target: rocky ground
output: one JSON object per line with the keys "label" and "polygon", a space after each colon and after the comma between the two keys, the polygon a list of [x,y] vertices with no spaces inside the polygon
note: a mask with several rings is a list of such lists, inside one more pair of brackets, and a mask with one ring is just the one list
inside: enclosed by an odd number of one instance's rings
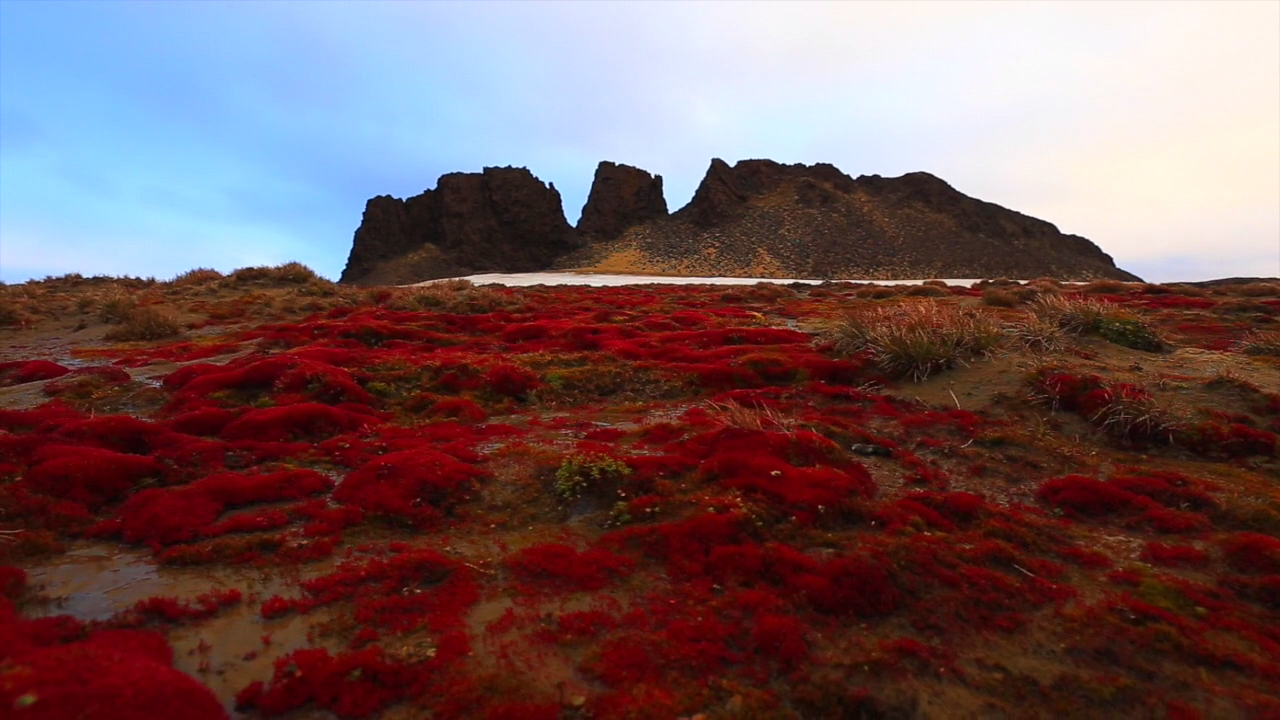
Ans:
{"label": "rocky ground", "polygon": [[1110,282],[884,286],[865,284],[501,288],[454,281],[416,288],[337,286],[294,264],[233,272],[194,271],[167,282],[69,277],[0,288],[0,705],[25,718],[282,717],[648,718],[937,717],[1274,717],[1280,691],[1280,281],[1249,281],[1207,287]]}

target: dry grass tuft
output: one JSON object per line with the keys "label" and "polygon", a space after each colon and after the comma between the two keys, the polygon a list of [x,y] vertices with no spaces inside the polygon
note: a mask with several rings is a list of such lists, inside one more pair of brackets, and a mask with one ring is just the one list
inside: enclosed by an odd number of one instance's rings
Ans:
{"label": "dry grass tuft", "polygon": [[1127,293],[1131,288],[1131,284],[1117,280],[1096,280],[1087,284],[1080,289],[1080,292],[1087,295],[1100,294],[1106,294],[1111,295]]}
{"label": "dry grass tuft", "polygon": [[945,297],[951,295],[946,288],[945,283],[941,286],[934,284],[929,284],[934,281],[930,281],[923,284],[910,286],[906,288],[903,294],[909,297]]}
{"label": "dry grass tuft", "polygon": [[850,313],[830,326],[820,338],[840,354],[850,355],[868,352],[885,373],[920,381],[939,371],[964,363],[973,356],[990,355],[1005,339],[999,327],[984,314],[926,301],[910,303]]}
{"label": "dry grass tuft", "polygon": [[471,313],[485,313],[509,307],[512,303],[511,297],[501,291],[486,287],[476,287],[471,281],[463,279],[452,279],[438,282],[378,292],[390,292],[389,296],[378,302],[391,309],[406,311],[434,311],[460,314]]}
{"label": "dry grass tuft", "polygon": [[124,324],[138,308],[138,301],[135,295],[118,288],[111,288],[98,298],[98,319],[102,322],[114,324]]}
{"label": "dry grass tuft", "polygon": [[1024,301],[1011,289],[992,287],[983,291],[982,296],[982,300],[983,304],[994,307],[1013,307]]}
{"label": "dry grass tuft", "polygon": [[900,286],[889,286],[869,285],[857,289],[854,293],[855,297],[862,299],[868,299],[879,300],[892,298],[900,295],[904,292]]}
{"label": "dry grass tuft", "polygon": [[1031,308],[1033,314],[1044,321],[1054,323],[1067,334],[1080,334],[1096,330],[1105,316],[1117,309],[1115,305],[1090,299],[1076,299],[1062,296],[1042,295],[1036,299]]}
{"label": "dry grass tuft", "polygon": [[298,262],[290,262],[275,266],[260,266],[240,268],[232,272],[228,277],[231,282],[238,283],[258,283],[303,285],[314,283],[330,283],[318,275],[310,267]]}
{"label": "dry grass tuft", "polygon": [[1177,426],[1165,409],[1158,404],[1150,394],[1126,386],[1113,386],[1102,390],[1106,403],[1089,417],[1089,421],[1107,434],[1119,440],[1128,441],[1172,443]]}
{"label": "dry grass tuft", "polygon": [[1280,357],[1280,332],[1272,331],[1268,332],[1258,331],[1253,331],[1238,343],[1237,350],[1245,355],[1256,356]]}
{"label": "dry grass tuft", "polygon": [[720,403],[708,401],[709,414],[726,426],[751,430],[777,432],[793,432],[798,426],[796,419],[784,417],[772,408],[758,404],[748,407],[735,402]]}
{"label": "dry grass tuft", "polygon": [[1012,322],[1007,327],[1008,332],[1018,346],[1024,350],[1034,352],[1050,352],[1062,349],[1067,333],[1055,322],[1029,312],[1024,319]]}
{"label": "dry grass tuft", "polygon": [[1280,296],[1280,281],[1265,281],[1251,283],[1231,288],[1232,294],[1249,297],[1276,296]]}
{"label": "dry grass tuft", "polygon": [[104,337],[108,340],[117,341],[146,341],[170,338],[181,334],[182,328],[178,321],[167,313],[153,306],[134,306],[119,322],[118,326],[107,332]]}
{"label": "dry grass tuft", "polygon": [[209,285],[214,284],[224,279],[225,276],[220,272],[214,269],[208,268],[195,268],[179,274],[167,283],[174,287],[183,287]]}

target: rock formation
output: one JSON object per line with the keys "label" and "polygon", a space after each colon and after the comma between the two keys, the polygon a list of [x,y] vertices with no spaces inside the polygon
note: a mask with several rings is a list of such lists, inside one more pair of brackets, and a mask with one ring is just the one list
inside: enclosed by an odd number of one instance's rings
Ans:
{"label": "rock formation", "polygon": [[564,217],[561,199],[553,184],[548,187],[525,168],[488,168],[479,173],[450,173],[439,178],[436,189],[403,200],[381,195],[368,201],[360,227],[356,231],[352,249],[340,281],[367,285],[412,283],[427,279],[493,271],[526,272],[542,270],[578,246],[577,235]]}
{"label": "rock formation", "polygon": [[437,188],[403,201],[382,195],[369,201],[341,281],[363,284],[397,284],[483,272],[524,272],[557,269],[628,273],[850,279],[1053,277],[1069,280],[1107,278],[1135,280],[1087,238],[1061,233],[1054,225],[963,194],[929,173],[917,172],[894,178],[863,176],[853,179],[830,164],[786,165],[767,160],[745,160],[732,165],[715,158],[689,204],[668,215],[660,177],[630,166],[601,162],[576,230],[565,221],[559,194],[522,168],[487,168],[481,173],[456,173],[440,177]]}
{"label": "rock formation", "polygon": [[605,161],[598,165],[588,199],[576,228],[581,235],[598,239],[614,239],[630,226],[667,216],[668,212],[662,185],[662,178],[635,167]]}

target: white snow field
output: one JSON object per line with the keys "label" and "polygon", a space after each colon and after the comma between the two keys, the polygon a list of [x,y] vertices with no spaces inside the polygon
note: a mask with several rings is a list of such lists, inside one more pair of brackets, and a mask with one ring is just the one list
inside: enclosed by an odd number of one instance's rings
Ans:
{"label": "white snow field", "polygon": [[[750,285],[762,282],[781,284],[794,283],[821,284],[824,280],[806,279],[722,277],[694,277],[558,272],[504,274],[494,273],[471,275],[463,278],[477,285],[498,284],[513,287],[520,287],[536,285],[567,285],[616,286],[650,284],[698,284],[721,285]],[[873,283],[879,285],[912,285],[920,283],[924,280],[846,280],[855,283]],[[980,279],[943,279],[948,285],[969,286],[981,281]],[[427,285],[445,280],[441,279],[414,284]]]}

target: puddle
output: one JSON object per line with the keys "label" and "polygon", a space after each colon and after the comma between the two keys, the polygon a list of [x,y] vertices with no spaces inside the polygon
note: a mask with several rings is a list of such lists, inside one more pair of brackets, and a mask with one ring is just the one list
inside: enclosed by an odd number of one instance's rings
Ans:
{"label": "puddle", "polygon": [[[100,544],[77,545],[54,561],[26,568],[30,584],[38,597],[23,610],[28,618],[67,614],[86,621],[104,620],[146,598],[160,595],[186,600],[217,588],[238,588],[246,599],[209,619],[170,630],[166,636],[174,650],[174,667],[208,685],[234,718],[234,696],[252,681],[269,679],[276,659],[302,647],[323,647],[333,651],[341,647],[322,638],[319,628],[335,618],[333,612],[322,608],[305,615],[291,615],[267,622],[259,616],[260,601],[273,595],[296,596],[297,569],[285,569],[273,574],[258,570],[218,567],[183,569],[156,566],[148,551]],[[307,575],[326,572],[325,565],[307,567]]]}
{"label": "puddle", "polygon": [[82,546],[70,550],[58,558],[57,564],[40,565],[27,568],[29,583],[48,602],[36,602],[27,608],[26,615],[36,617],[67,614],[82,620],[103,620],[143,599],[159,594],[172,594],[171,584],[160,577],[149,552],[99,546]]}

